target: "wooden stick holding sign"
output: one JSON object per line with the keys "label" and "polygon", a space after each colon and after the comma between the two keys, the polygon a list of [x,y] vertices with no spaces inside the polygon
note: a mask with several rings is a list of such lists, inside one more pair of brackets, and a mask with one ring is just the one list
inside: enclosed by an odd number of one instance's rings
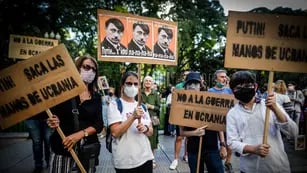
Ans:
{"label": "wooden stick holding sign", "polygon": [[[197,171],[195,172],[199,173],[200,162],[201,154],[202,144],[203,136],[200,136],[199,143],[198,155],[197,164]],[[202,126],[204,127],[200,127],[200,129],[204,129],[209,126],[207,125]]]}
{"label": "wooden stick holding sign", "polygon": [[[139,81],[138,84],[139,82],[138,91],[138,106],[140,106],[142,102],[142,100],[141,93],[142,95],[141,90],[141,65],[139,62],[138,67],[138,77]],[[139,117],[138,122],[139,123],[141,123],[141,119]]]}
{"label": "wooden stick holding sign", "polygon": [[[264,128],[263,143],[263,144],[267,144],[268,132],[269,128],[270,112],[270,108],[267,107],[266,110],[265,123]],[[268,87],[267,92],[269,95],[272,91],[272,87],[274,72],[272,71],[271,70],[269,74]]]}
{"label": "wooden stick holding sign", "polygon": [[[72,149],[69,151],[71,155],[75,161],[77,165],[82,173],[86,173],[86,171],[83,166],[78,157],[73,149]],[[63,141],[65,137],[66,137],[64,133],[63,132],[60,127],[55,128]],[[52,118],[53,115],[51,111],[49,110],[51,109],[47,109],[46,112],[48,114],[49,118]]]}

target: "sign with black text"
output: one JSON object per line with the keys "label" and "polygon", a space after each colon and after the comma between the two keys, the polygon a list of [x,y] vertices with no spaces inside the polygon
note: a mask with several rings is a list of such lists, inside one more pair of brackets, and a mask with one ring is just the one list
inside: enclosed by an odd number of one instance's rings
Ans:
{"label": "sign with black text", "polygon": [[10,35],[9,50],[9,57],[12,58],[26,59],[33,56],[37,55],[42,52],[54,47],[58,45],[58,40],[54,39],[43,38],[15,35]]}
{"label": "sign with black text", "polygon": [[43,52],[38,55],[13,65],[0,71],[0,93],[1,97],[0,102],[0,124],[1,128],[7,128],[36,114],[46,110],[77,95],[86,89],[85,85],[81,78],[79,73],[76,68],[75,65],[65,47],[64,44],[62,44],[53,48]]}
{"label": "sign with black text", "polygon": [[230,108],[232,108],[235,104],[237,102],[233,95],[225,94],[219,94],[211,92],[200,91],[186,90],[175,90],[172,94],[172,100],[171,107],[170,116],[169,120],[170,124],[174,124],[182,126],[192,127],[197,128],[201,127],[205,125],[208,125],[207,129],[217,131],[226,131],[226,115]]}
{"label": "sign with black text", "polygon": [[250,69],[257,70],[293,72],[307,73],[307,16],[294,16],[286,15],[268,14],[239,12],[229,11],[228,22],[227,38],[225,60],[225,67],[230,68]]}

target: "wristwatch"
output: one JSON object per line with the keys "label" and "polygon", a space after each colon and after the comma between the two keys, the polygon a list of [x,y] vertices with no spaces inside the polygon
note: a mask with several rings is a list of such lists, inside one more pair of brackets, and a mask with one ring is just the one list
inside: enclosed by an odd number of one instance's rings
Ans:
{"label": "wristwatch", "polygon": [[84,134],[84,137],[88,137],[88,132],[85,130],[83,130]]}

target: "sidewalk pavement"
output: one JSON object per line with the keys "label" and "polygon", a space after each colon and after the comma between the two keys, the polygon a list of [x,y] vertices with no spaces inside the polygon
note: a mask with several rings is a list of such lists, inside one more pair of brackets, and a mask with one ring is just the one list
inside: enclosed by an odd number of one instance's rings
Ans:
{"label": "sidewalk pavement", "polygon": [[[0,133],[0,173],[30,173],[34,170],[34,165],[32,153],[32,144],[31,140],[27,139],[28,135],[27,133]],[[182,160],[184,149],[182,144],[180,156],[179,164],[176,170],[170,170],[169,167],[174,157],[174,143],[175,137],[169,136],[160,135],[159,138],[160,143],[158,148],[155,153],[155,159],[157,163],[157,167],[152,171],[155,173],[188,173],[189,171],[188,164]],[[296,173],[301,172],[307,172],[307,151],[294,151],[292,146],[289,144],[287,144],[287,151],[291,166],[292,172]],[[97,167],[97,173],[115,173],[112,163],[111,157],[111,153],[108,152],[105,147],[105,138],[101,140],[101,153],[99,159],[100,164]],[[239,172],[239,158],[233,155],[232,160],[233,167],[235,172]],[[47,173],[47,170],[44,170],[44,173]]]}

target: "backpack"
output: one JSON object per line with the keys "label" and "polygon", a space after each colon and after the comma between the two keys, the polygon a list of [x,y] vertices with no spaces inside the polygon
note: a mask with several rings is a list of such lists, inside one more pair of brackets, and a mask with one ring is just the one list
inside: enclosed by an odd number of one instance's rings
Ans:
{"label": "backpack", "polygon": [[[109,127],[107,127],[106,134],[106,147],[109,152],[112,153],[112,141],[113,137],[112,139],[111,131]],[[118,98],[115,100],[117,104],[117,107],[120,113],[122,113],[123,109],[122,103],[120,99]],[[145,104],[142,103],[141,105],[143,108],[145,112],[147,112],[147,108],[146,108]]]}

